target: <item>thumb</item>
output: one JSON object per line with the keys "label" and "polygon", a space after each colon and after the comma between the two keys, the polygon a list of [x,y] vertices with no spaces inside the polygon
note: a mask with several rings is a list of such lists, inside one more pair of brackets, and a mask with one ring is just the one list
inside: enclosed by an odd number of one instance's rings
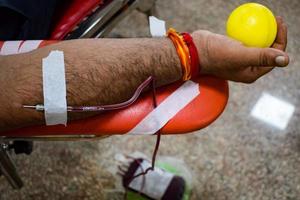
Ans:
{"label": "thumb", "polygon": [[245,64],[247,64],[247,66],[274,66],[283,67],[287,66],[289,62],[289,58],[288,54],[280,50],[272,48],[253,48],[245,47],[245,51],[239,51],[245,55],[241,56],[245,59]]}

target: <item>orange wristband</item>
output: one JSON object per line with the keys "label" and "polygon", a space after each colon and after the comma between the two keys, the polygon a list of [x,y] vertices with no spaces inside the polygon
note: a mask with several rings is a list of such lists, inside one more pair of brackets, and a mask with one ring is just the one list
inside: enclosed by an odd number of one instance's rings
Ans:
{"label": "orange wristband", "polygon": [[184,40],[183,36],[179,35],[174,29],[170,28],[168,31],[167,35],[171,40],[173,43],[175,47],[181,63],[183,74],[183,78],[182,76],[183,81],[185,81],[191,79],[191,61],[189,51],[189,49]]}

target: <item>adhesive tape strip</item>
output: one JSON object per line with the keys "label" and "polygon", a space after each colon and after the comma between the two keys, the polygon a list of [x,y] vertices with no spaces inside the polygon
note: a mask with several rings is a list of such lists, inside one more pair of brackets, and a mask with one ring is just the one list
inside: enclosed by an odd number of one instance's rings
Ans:
{"label": "adhesive tape strip", "polygon": [[24,41],[22,45],[20,47],[18,53],[23,53],[28,52],[34,50],[38,48],[42,41],[43,40],[30,40],[28,41]]}
{"label": "adhesive tape strip", "polygon": [[[140,176],[132,180],[129,186],[130,188],[136,190],[134,191],[139,191],[144,194],[154,199],[161,199],[165,193],[171,182],[174,175],[168,172],[164,171],[159,168],[155,167],[155,170],[153,171],[150,170],[145,176],[146,177]],[[141,173],[151,166],[151,165],[148,161],[144,160],[143,160],[138,168],[134,174],[134,176],[135,176]],[[142,187],[144,177],[145,179],[145,183],[144,187]]]}
{"label": "adhesive tape strip", "polygon": [[162,37],[166,36],[166,30],[165,21],[161,20],[160,20],[157,18],[153,16],[150,16],[149,18],[149,22],[150,32],[153,38],[154,37]]}
{"label": "adhesive tape strip", "polygon": [[67,112],[66,91],[65,70],[64,59],[64,55],[62,51],[51,51],[48,57],[44,58],[42,62],[43,78],[43,85],[44,103],[45,115],[46,125],[53,125],[62,124],[66,125],[67,121]]}
{"label": "adhesive tape strip", "polygon": [[0,52],[0,55],[6,55],[17,54],[20,46],[22,42],[23,41],[7,41],[5,42],[4,42]]}
{"label": "adhesive tape strip", "polygon": [[139,123],[131,130],[127,134],[137,135],[141,134],[142,135],[147,135],[154,134],[164,126],[181,110],[200,94],[199,88],[198,84],[192,81],[187,81],[169,96],[150,113]]}

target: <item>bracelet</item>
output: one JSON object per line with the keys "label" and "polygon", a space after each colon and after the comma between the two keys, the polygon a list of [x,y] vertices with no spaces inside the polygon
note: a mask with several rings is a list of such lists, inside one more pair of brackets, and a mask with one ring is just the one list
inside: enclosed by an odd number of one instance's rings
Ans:
{"label": "bracelet", "polygon": [[189,49],[191,64],[191,77],[192,79],[197,77],[199,74],[201,69],[199,56],[198,53],[196,46],[193,41],[193,40],[192,36],[188,33],[182,33],[183,38]]}
{"label": "bracelet", "polygon": [[188,33],[186,33],[178,34],[174,29],[170,28],[167,34],[173,43],[175,47],[181,63],[183,74],[183,78],[182,76],[183,81],[196,78],[199,74],[200,70],[200,62],[197,49],[195,44],[194,44],[192,36]]}
{"label": "bracelet", "polygon": [[182,76],[183,81],[185,81],[191,79],[191,61],[190,56],[189,49],[182,36],[177,33],[174,29],[170,28],[168,31],[167,35],[173,43],[175,47],[181,63],[183,74],[183,78]]}

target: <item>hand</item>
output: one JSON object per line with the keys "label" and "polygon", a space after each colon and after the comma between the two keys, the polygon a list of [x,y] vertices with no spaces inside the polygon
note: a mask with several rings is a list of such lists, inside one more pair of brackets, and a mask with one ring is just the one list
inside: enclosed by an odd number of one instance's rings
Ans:
{"label": "hand", "polygon": [[260,77],[269,72],[276,66],[281,67],[287,66],[289,62],[289,57],[285,51],[287,43],[287,27],[284,23],[282,17],[277,17],[278,32],[275,41],[271,47],[272,48],[258,48],[246,47],[237,41],[222,35],[216,34],[206,31],[202,31],[202,30],[192,33],[195,43],[198,49],[198,53],[200,58],[201,73],[214,75],[221,78],[234,81],[248,83],[252,83]]}

